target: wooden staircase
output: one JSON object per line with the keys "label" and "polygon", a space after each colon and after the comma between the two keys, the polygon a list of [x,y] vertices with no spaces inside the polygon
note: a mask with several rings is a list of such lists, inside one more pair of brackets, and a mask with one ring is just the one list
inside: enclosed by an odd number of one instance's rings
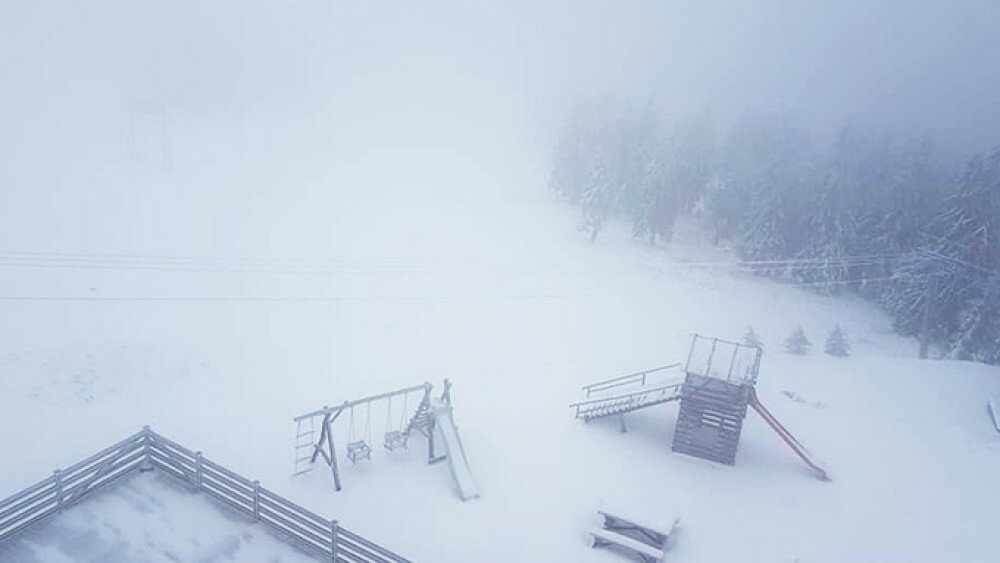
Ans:
{"label": "wooden staircase", "polygon": [[569,405],[576,408],[576,417],[588,422],[595,419],[624,414],[637,410],[680,399],[682,384],[678,382],[673,383],[644,387],[628,393],[597,398]]}

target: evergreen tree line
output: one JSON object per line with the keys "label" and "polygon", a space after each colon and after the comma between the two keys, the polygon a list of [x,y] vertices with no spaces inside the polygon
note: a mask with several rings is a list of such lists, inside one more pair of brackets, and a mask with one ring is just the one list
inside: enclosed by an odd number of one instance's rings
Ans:
{"label": "evergreen tree line", "polygon": [[730,245],[757,273],[817,287],[826,292],[854,291],[874,300],[891,315],[899,332],[917,336],[927,322],[931,341],[941,356],[1000,364],[1000,150],[974,156],[963,166],[950,166],[935,155],[932,141],[925,136],[916,139],[845,123],[831,142],[820,147],[789,115],[744,115],[725,135],[717,136],[711,118],[702,115],[666,122],[650,110],[626,111],[581,104],[564,123],[555,146],[550,187],[559,198],[581,207],[581,228],[594,240],[613,216],[630,222],[633,236],[651,244],[670,241],[676,219],[687,214],[701,220],[718,244]]}

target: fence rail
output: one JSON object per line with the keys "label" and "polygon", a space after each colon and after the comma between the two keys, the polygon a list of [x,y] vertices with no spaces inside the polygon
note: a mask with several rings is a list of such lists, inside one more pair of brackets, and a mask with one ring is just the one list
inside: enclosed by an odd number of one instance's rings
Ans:
{"label": "fence rail", "polygon": [[592,393],[605,391],[616,387],[634,384],[645,385],[647,382],[647,376],[651,374],[679,367],[682,364],[677,363],[668,365],[629,374],[602,381],[589,384],[582,387],[588,398]]}
{"label": "fence rail", "polygon": [[207,459],[199,452],[192,451],[145,427],[141,431],[63,470],[56,470],[50,477],[0,501],[0,543],[38,522],[76,503],[91,492],[141,469],[157,469],[205,493],[227,506],[243,513],[297,544],[332,562],[385,563],[409,563],[406,559],[371,541],[340,526],[338,521],[326,519],[217,463]]}

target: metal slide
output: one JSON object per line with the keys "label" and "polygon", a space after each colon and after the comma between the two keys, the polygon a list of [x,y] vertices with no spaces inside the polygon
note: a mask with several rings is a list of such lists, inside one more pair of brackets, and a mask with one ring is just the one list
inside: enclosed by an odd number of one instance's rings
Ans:
{"label": "metal slide", "polygon": [[435,426],[439,433],[452,474],[459,492],[459,496],[465,501],[479,497],[479,489],[472,476],[466,456],[454,422],[451,405],[443,401],[435,400],[432,403],[432,410],[435,422]]}
{"label": "metal slide", "polygon": [[763,418],[809,467],[818,478],[825,481],[831,480],[825,469],[821,465],[808,451],[760,402],[753,387],[750,387],[749,399],[749,403],[759,415]]}

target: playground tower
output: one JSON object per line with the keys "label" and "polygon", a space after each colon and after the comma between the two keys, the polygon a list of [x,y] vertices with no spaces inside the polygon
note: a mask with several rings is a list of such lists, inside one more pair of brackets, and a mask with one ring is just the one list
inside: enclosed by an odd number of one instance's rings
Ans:
{"label": "playground tower", "polygon": [[694,335],[685,368],[685,380],[680,392],[680,407],[672,445],[672,451],[734,466],[743,424],[756,380],[760,363],[761,349],[723,340]]}
{"label": "playground tower", "polygon": [[[800,458],[820,480],[831,479],[822,465],[759,400],[755,388],[763,352],[761,348],[694,334],[685,366],[673,364],[585,385],[586,399],[572,404],[576,418],[588,421],[612,417],[618,418],[622,433],[627,431],[625,416],[639,410],[675,401],[680,403],[672,444],[672,451],[734,466],[745,417],[750,406]],[[678,368],[684,372],[684,379],[661,379],[662,374]]]}

